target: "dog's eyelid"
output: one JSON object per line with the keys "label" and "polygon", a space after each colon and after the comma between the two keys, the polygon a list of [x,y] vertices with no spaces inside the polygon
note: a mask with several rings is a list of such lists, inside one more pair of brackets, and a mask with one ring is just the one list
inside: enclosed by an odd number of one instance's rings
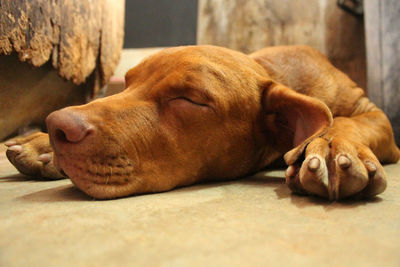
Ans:
{"label": "dog's eyelid", "polygon": [[178,96],[180,97],[176,97],[169,100],[171,101],[175,100],[179,100],[179,99],[187,101],[196,105],[208,107],[208,105],[204,103],[195,101],[196,100],[192,100],[191,98],[184,96]]}
{"label": "dog's eyelid", "polygon": [[185,97],[189,99],[193,100],[193,102],[205,102],[210,100],[210,98],[207,93],[202,90],[193,88],[188,86],[182,87],[183,86],[178,86],[176,87],[172,87],[168,94],[175,97]]}
{"label": "dog's eyelid", "polygon": [[185,84],[181,84],[183,85],[171,86],[169,91],[164,93],[164,99],[167,99],[169,101],[177,99],[182,99],[197,105],[210,108],[215,112],[215,104],[213,99],[207,90],[202,88],[195,87],[191,85]]}

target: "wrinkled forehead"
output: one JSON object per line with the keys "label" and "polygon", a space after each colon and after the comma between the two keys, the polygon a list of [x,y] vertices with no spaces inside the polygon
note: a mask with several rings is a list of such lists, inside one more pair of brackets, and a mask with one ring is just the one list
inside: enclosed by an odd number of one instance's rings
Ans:
{"label": "wrinkled forehead", "polygon": [[259,70],[260,66],[244,54],[227,49],[210,46],[189,46],[187,47],[179,47],[166,49],[148,58],[127,73],[126,78],[127,84],[135,83],[140,84],[147,82],[156,82],[161,80],[168,76],[176,76],[176,80],[187,80],[193,83],[206,83],[210,82],[227,84],[236,83],[243,83],[247,79],[251,79]]}

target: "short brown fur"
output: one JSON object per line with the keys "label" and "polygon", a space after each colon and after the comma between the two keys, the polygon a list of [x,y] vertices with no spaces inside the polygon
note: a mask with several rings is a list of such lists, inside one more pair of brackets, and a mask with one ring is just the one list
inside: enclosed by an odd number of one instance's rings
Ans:
{"label": "short brown fur", "polygon": [[[330,64],[324,56],[314,49],[306,46],[271,47],[256,52],[248,56],[228,49],[211,46],[191,46],[166,49],[145,60],[126,74],[126,90],[122,93],[80,106],[66,108],[50,115],[47,120],[54,155],[52,160],[41,165],[34,165],[31,160],[32,154],[25,152],[31,141],[16,139],[11,145],[23,147],[10,149],[7,153],[12,163],[23,172],[39,169],[44,177],[43,166],[54,165],[65,173],[81,190],[96,198],[112,198],[147,192],[159,192],[202,181],[234,179],[258,171],[285,154],[285,159],[289,167],[286,174],[286,183],[295,192],[316,195],[333,200],[351,196],[368,197],[381,193],[386,187],[385,174],[380,162],[398,162],[400,152],[395,144],[391,126],[385,114],[368,100],[363,91],[343,73]],[[47,136],[42,133],[40,146],[48,146]],[[64,132],[64,137],[60,138],[60,131]],[[84,131],[84,137],[76,137]]]}

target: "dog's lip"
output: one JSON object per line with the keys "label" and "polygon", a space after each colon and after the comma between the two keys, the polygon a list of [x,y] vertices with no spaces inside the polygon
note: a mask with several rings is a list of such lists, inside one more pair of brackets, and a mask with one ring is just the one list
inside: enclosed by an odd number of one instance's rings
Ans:
{"label": "dog's lip", "polygon": [[83,162],[78,159],[74,157],[69,157],[61,154],[57,154],[54,159],[54,164],[58,171],[65,176],[73,180],[85,180],[97,184],[101,184],[108,185],[106,184],[122,185],[128,183],[130,179],[133,175],[133,166],[131,163],[119,164],[112,164],[108,163],[100,164],[94,166],[87,162]]}
{"label": "dog's lip", "polygon": [[120,153],[108,154],[109,153],[86,154],[74,152],[66,154],[58,151],[54,151],[54,164],[59,171],[66,175],[75,186],[88,195],[96,199],[112,199],[132,195],[133,192],[137,193],[145,190],[143,183],[143,179],[138,176],[137,164],[137,160],[132,159],[129,155]]}
{"label": "dog's lip", "polygon": [[62,169],[63,169],[72,183],[83,192],[91,197],[95,199],[113,199],[127,196],[132,195],[133,192],[137,193],[137,188],[142,184],[137,182],[141,180],[134,176],[126,177],[118,177],[112,176],[107,178],[107,177],[94,176],[90,175],[84,170],[83,171],[69,166],[64,165]]}

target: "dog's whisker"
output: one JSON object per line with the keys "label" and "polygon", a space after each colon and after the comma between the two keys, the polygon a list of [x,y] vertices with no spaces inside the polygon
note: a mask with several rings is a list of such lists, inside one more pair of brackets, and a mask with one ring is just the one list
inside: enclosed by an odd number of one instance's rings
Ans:
{"label": "dog's whisker", "polygon": [[106,179],[106,183],[105,184],[107,185],[111,176],[112,176],[112,167],[110,167],[110,173],[107,177]]}

